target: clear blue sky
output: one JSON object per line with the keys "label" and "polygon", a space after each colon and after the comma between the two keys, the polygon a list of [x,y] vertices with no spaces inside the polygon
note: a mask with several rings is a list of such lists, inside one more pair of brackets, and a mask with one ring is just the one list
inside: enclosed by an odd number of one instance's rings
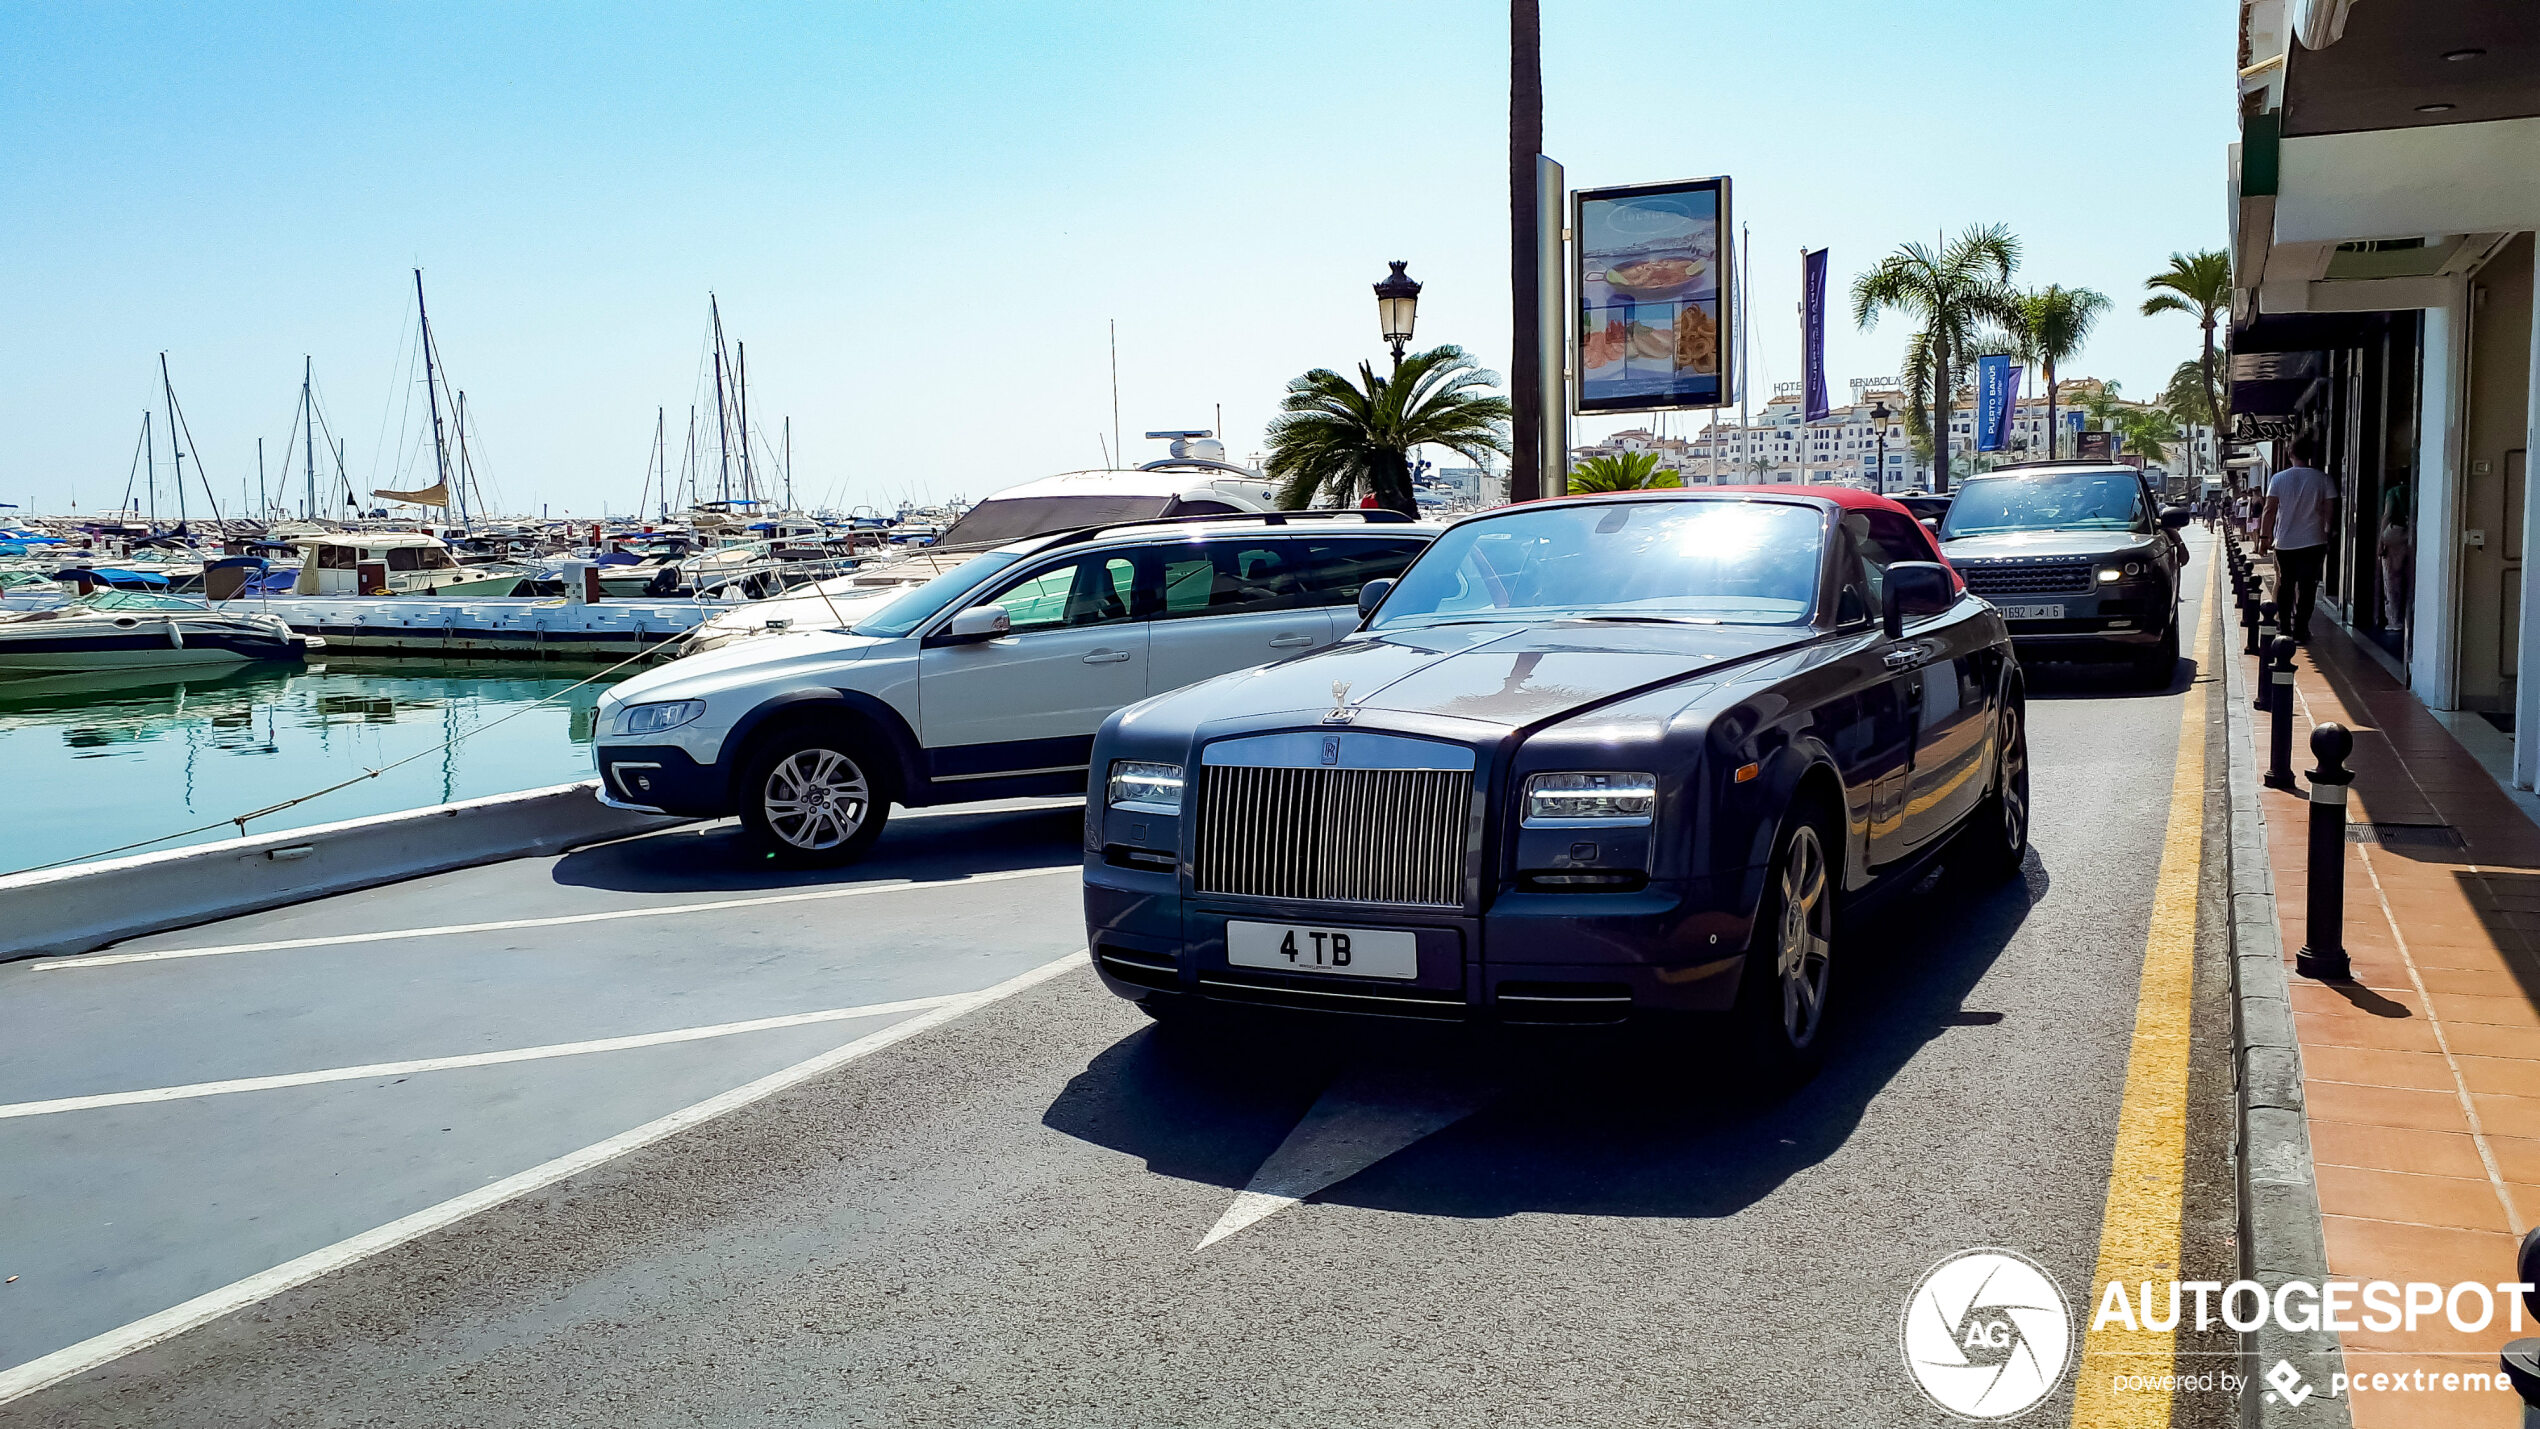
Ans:
{"label": "clear blue sky", "polygon": [[[1236,455],[1252,453],[1288,376],[1381,355],[1369,285],[1398,257],[1426,284],[1418,335],[1506,363],[1505,21],[1486,4],[1388,3],[981,5],[9,6],[0,58],[0,424],[0,501],[91,510],[119,499],[162,349],[212,479],[229,504],[289,426],[305,352],[359,485],[407,483],[416,418],[403,360],[413,267],[425,268],[440,349],[473,407],[487,480],[511,507],[633,505],[658,405],[671,408],[673,463],[696,384],[709,289],[749,354],[755,418],[772,432],[790,414],[800,494],[843,505],[969,494],[1100,461],[1112,420],[1105,323],[1119,320],[1120,422],[1133,457],[1162,454],[1140,431],[1223,422]],[[1754,239],[1757,386],[1796,375],[1796,248],[1830,244],[1838,282],[1905,239],[1999,219],[2027,241],[2023,281],[2093,285],[2120,303],[2076,369],[2149,393],[2196,344],[2192,320],[2133,316],[2142,280],[2174,251],[2223,242],[2223,146],[2231,138],[2231,7],[2173,0],[2090,6],[1546,1],[1547,145],[1577,187],[1729,172]],[[1830,333],[1830,376],[1892,373],[1908,326]]]}

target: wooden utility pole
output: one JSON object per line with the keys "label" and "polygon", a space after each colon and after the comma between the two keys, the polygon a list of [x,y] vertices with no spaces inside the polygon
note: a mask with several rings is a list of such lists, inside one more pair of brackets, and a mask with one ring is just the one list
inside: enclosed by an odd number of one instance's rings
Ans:
{"label": "wooden utility pole", "polygon": [[1542,496],[1542,348],[1539,285],[1537,159],[1543,146],[1539,0],[1510,0],[1509,227],[1512,294],[1512,348],[1509,395],[1514,411],[1509,493],[1511,501],[1527,501]]}

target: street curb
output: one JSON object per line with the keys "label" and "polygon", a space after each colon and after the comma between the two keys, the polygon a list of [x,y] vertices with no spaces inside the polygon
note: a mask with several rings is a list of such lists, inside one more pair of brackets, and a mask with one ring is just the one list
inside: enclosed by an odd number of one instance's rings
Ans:
{"label": "street curb", "polygon": [[[2214,612],[2225,679],[2231,947],[2238,1109],[2235,1167],[2239,1205],[2240,1274],[2270,1291],[2293,1279],[2317,1285],[2328,1279],[2322,1223],[2304,1107],[2302,1059],[2292,1016],[2255,756],[2255,723],[2245,667],[2217,585]],[[2244,1373],[2242,1422],[2257,1429],[2350,1429],[2350,1404],[2328,1394],[2329,1378],[2342,1368],[2342,1353],[2334,1331],[2285,1331],[2270,1317],[2242,1337]],[[2264,1376],[2280,1361],[2291,1363],[2313,1391],[2297,1406],[2270,1389]]]}
{"label": "street curb", "polygon": [[558,854],[583,845],[681,825],[685,819],[613,808],[597,800],[597,780],[566,784],[0,877],[0,960],[85,953],[130,938],[442,872],[515,858]]}

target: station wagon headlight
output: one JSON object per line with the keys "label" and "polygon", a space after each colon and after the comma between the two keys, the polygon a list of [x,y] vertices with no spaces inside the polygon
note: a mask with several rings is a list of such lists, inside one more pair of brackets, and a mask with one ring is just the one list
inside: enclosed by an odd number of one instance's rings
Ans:
{"label": "station wagon headlight", "polygon": [[1146,813],[1177,814],[1181,811],[1183,787],[1183,766],[1176,764],[1130,761],[1115,761],[1111,764],[1108,779],[1107,800],[1110,807]]}
{"label": "station wagon headlight", "polygon": [[1651,823],[1656,801],[1656,777],[1648,772],[1549,772],[1528,777],[1524,789],[1525,824],[1558,826],[1579,824],[1644,825]]}
{"label": "station wagon headlight", "polygon": [[632,705],[620,712],[617,729],[621,735],[632,736],[660,733],[694,721],[703,714],[705,707],[702,701],[689,700]]}

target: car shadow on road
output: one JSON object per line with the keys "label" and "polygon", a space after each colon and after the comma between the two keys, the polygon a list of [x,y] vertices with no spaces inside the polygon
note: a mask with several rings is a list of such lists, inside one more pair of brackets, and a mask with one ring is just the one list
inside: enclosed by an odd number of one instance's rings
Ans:
{"label": "car shadow on road", "polygon": [[1944,1036],[1984,1036],[2001,1016],[1962,1005],[2043,894],[2047,877],[2033,854],[2022,882],[1973,893],[1945,875],[1889,904],[1850,933],[1850,981],[1839,988],[1828,1063],[1812,1082],[1778,1103],[1744,1099],[1741,1070],[1700,1027],[1634,1035],[1611,1029],[1534,1033],[1368,1022],[1245,1022],[1207,1029],[1142,1030],[1102,1051],[1044,1112],[1049,1128],[1144,1160],[1157,1174],[1240,1189],[1338,1074],[1400,1065],[1496,1089],[1476,1114],[1322,1192],[1316,1199],[1429,1215],[1487,1218],[1532,1211],[1619,1216],[1711,1217],[1732,1215],[1845,1144],[1873,1100],[1927,1044]]}
{"label": "car shadow on road", "polygon": [[676,893],[777,891],[904,879],[936,880],[1077,863],[1084,815],[1079,804],[1051,808],[967,811],[894,818],[866,859],[842,868],[787,869],[748,847],[738,825],[727,820],[578,849],[556,861],[553,878],[559,884],[623,892]]}
{"label": "car shadow on road", "polygon": [[2131,665],[2076,662],[2039,662],[2022,664],[2028,697],[2034,700],[2054,700],[2164,697],[2184,693],[2202,673],[2198,659],[2181,657],[2168,684],[2155,688],[2142,679]]}

